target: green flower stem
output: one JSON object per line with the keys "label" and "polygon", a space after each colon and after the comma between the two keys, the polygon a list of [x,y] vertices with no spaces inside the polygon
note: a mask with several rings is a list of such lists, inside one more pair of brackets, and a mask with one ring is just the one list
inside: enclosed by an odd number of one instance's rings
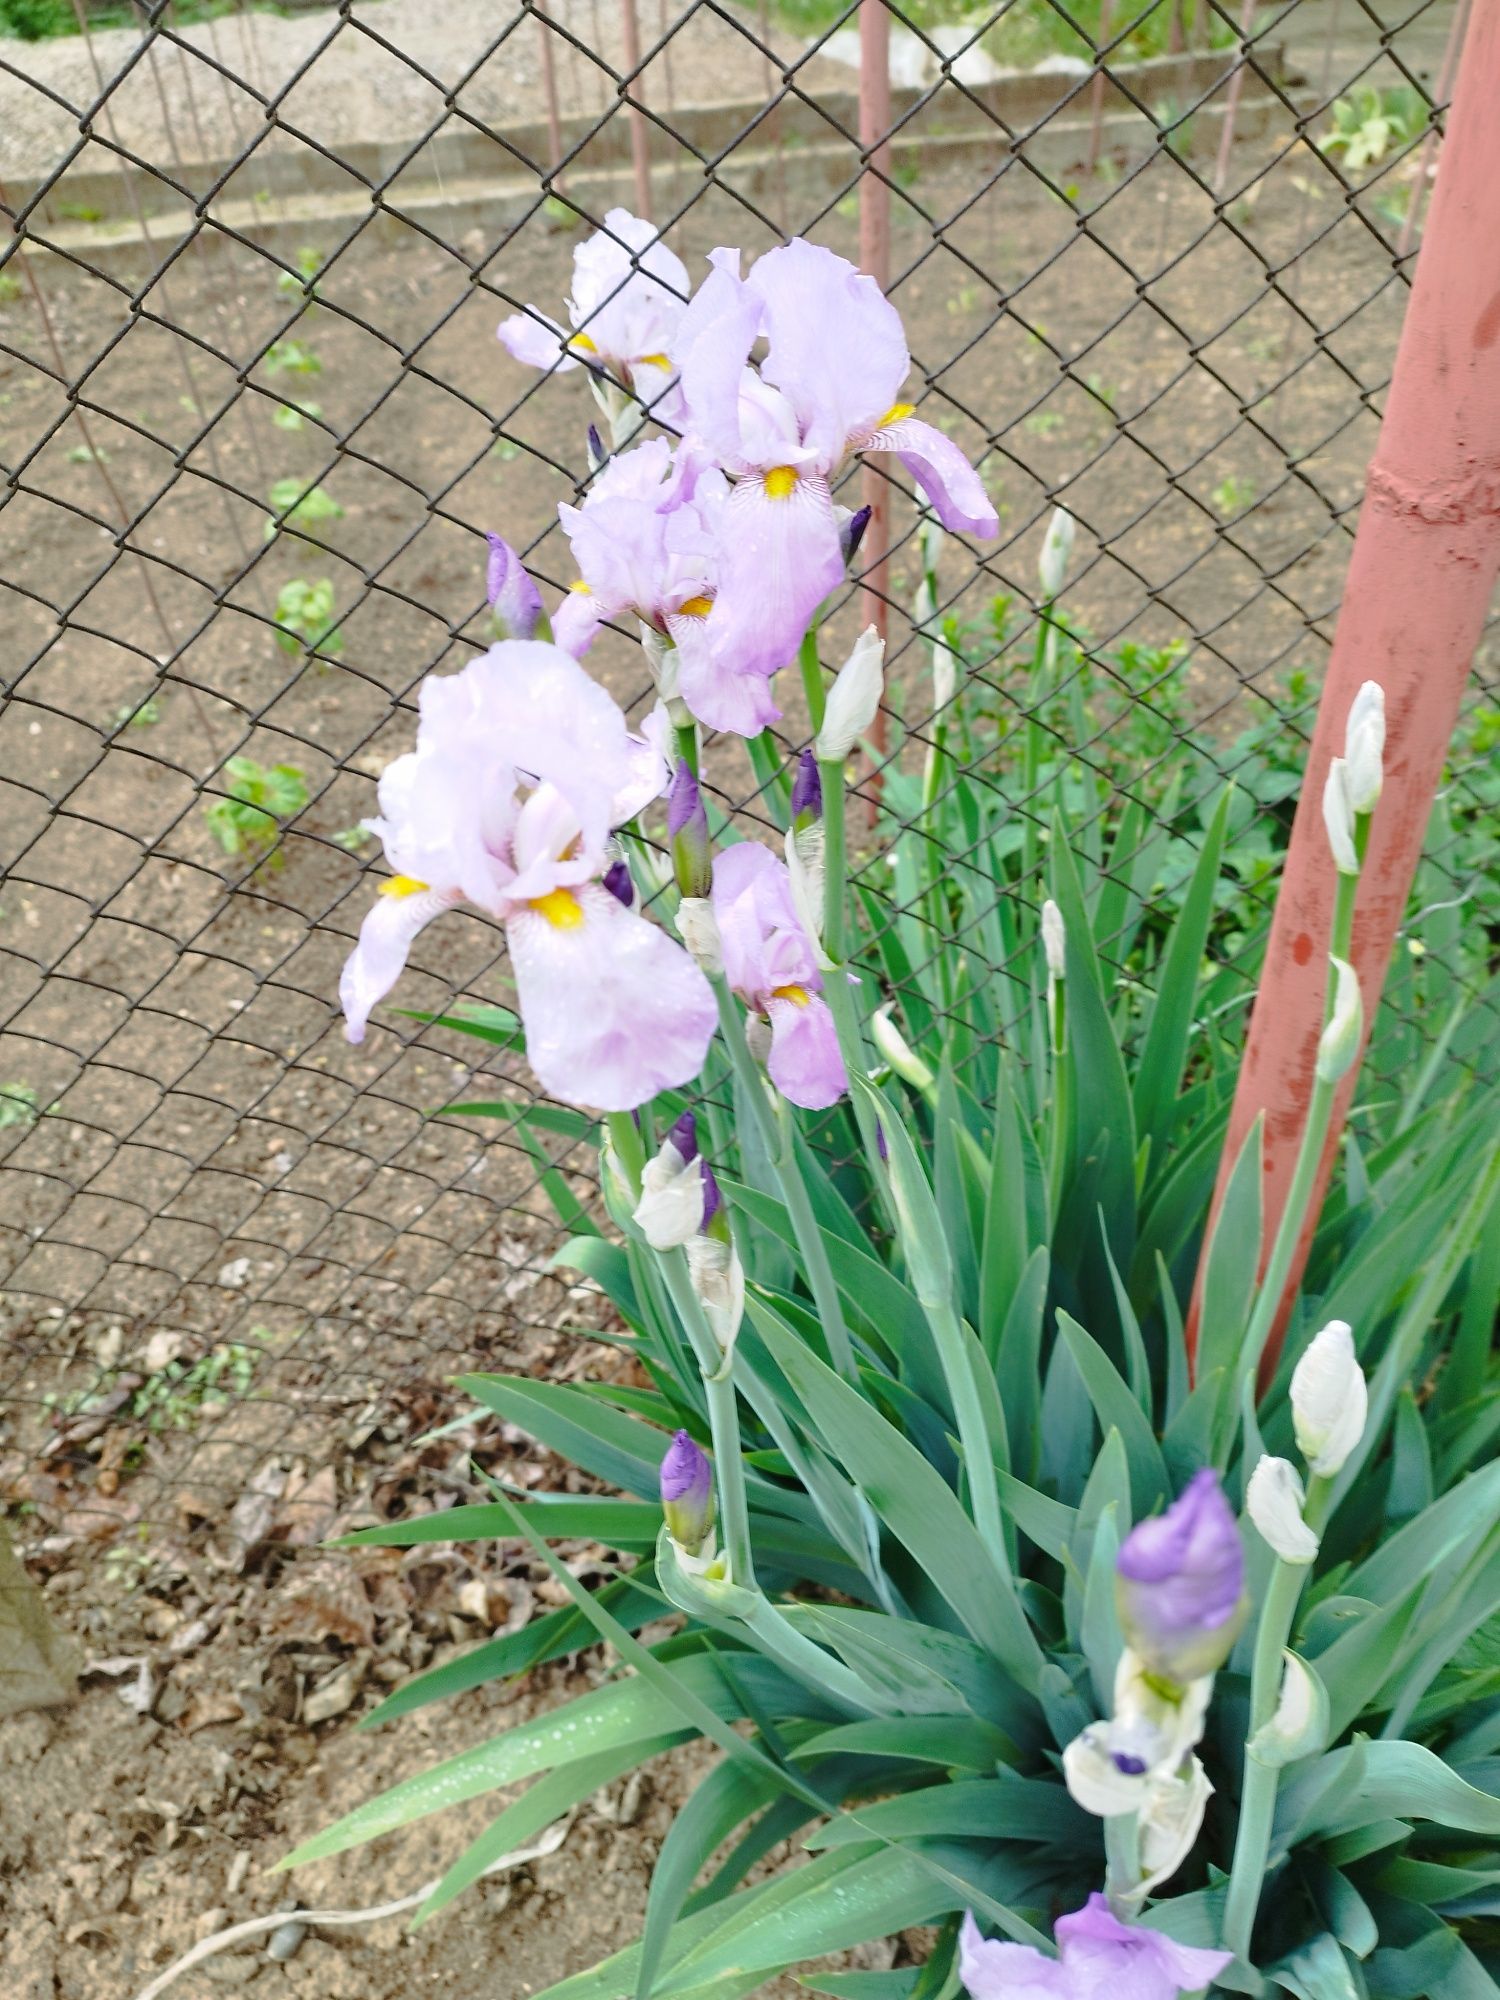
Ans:
{"label": "green flower stem", "polygon": [[[1224,1944],[1247,1966],[1270,1846],[1280,1770],[1254,1756],[1248,1745],[1274,1717],[1280,1693],[1284,1653],[1310,1566],[1276,1559],[1262,1604],[1253,1657],[1249,1722],[1237,1835],[1224,1911]],[[1310,1529],[1320,1531],[1327,1516],[1334,1486],[1331,1479],[1312,1477],[1302,1515]]]}
{"label": "green flower stem", "polygon": [[[723,1355],[694,1293],[684,1251],[654,1252],[656,1263],[691,1344],[704,1386],[715,1460],[720,1513],[733,1579],[754,1589],[754,1569],[738,1415],[732,1376],[733,1354]],[[633,1199],[639,1199],[644,1158],[642,1140],[630,1113],[614,1112],[605,1115],[616,1159]]]}
{"label": "green flower stem", "polygon": [[[1314,1082],[1293,1176],[1248,1327],[1242,1352],[1247,1373],[1254,1375],[1275,1319],[1325,1147],[1338,1085],[1318,1078]],[[1331,956],[1348,960],[1358,877],[1339,873],[1330,944]],[[1326,982],[1324,1017],[1325,1025],[1333,1006],[1335,982],[1331,969]],[[1367,831],[1367,815],[1361,819],[1361,833]]]}
{"label": "green flower stem", "polygon": [[1040,718],[1041,708],[1050,695],[1056,630],[1052,620],[1052,605],[1050,600],[1041,610],[1036,642],[1023,747],[1023,788],[1022,805],[1024,810],[1022,866],[1023,879],[1032,879],[1038,866],[1038,796],[1045,733]]}
{"label": "green flower stem", "polygon": [[1050,1121],[1049,1152],[1050,1212],[1054,1231],[1059,1219],[1069,1158],[1072,1064],[1067,1038],[1066,982],[1059,978],[1056,983],[1052,1013],[1053,1092]]}
{"label": "green flower stem", "polygon": [[1141,1877],[1138,1816],[1135,1812],[1105,1817],[1103,1822],[1106,1856],[1106,1894],[1113,1914],[1122,1921],[1129,1922],[1138,1912],[1138,1899],[1135,1893]]}
{"label": "green flower stem", "polygon": [[695,721],[675,726],[674,733],[679,757],[686,762],[695,777],[700,776],[700,746],[698,730]]}
{"label": "green flower stem", "polygon": [[818,652],[818,628],[814,623],[806,631],[800,643],[798,658],[808,705],[811,732],[815,736],[821,730],[826,712],[827,689]]}
{"label": "green flower stem", "polygon": [[[823,953],[831,962],[824,979],[824,996],[832,1015],[846,1071],[850,1076],[868,1073],[868,1053],[845,962],[847,931],[847,862],[845,812],[846,766],[841,762],[825,762],[818,765],[823,798],[825,849]],[[883,1188],[877,1123],[862,1095],[854,1093],[854,1110],[866,1157],[870,1185],[877,1190]]]}
{"label": "green flower stem", "polygon": [[764,1080],[750,1053],[738,1007],[721,974],[713,983],[718,1004],[721,1029],[734,1069],[772,1164],[791,1221],[819,1320],[824,1332],[833,1365],[850,1383],[858,1384],[857,1368],[832,1268],[793,1154],[790,1118],[782,1101],[770,1102]]}

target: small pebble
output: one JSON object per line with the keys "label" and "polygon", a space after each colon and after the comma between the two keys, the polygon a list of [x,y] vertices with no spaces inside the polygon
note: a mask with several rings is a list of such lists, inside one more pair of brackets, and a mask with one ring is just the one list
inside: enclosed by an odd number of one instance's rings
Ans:
{"label": "small pebble", "polygon": [[271,1934],[267,1947],[267,1953],[272,1960],[278,1962],[288,1961],[295,1955],[307,1934],[307,1926],[299,1921],[291,1920],[281,1925]]}

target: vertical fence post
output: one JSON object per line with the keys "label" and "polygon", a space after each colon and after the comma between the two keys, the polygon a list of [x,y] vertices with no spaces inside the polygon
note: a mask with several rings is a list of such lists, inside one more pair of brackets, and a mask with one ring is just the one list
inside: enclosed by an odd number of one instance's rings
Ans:
{"label": "vertical fence post", "polygon": [[[1401,923],[1470,668],[1500,569],[1500,119],[1500,5],[1475,8],[1460,68],[1442,159],[1360,519],[1216,1187],[1215,1214],[1234,1160],[1259,1113],[1264,1113],[1266,1241],[1282,1213],[1297,1151],[1321,1025],[1335,875],[1320,813],[1329,760],[1341,751],[1346,714],[1361,682],[1375,678],[1385,689],[1388,717],[1386,778],[1359,887],[1352,943],[1369,1030]],[[1309,1213],[1314,1215],[1325,1191],[1358,1067],[1341,1088]],[[1287,1311],[1301,1277],[1311,1237],[1309,1226],[1297,1248],[1265,1363],[1273,1367]]]}
{"label": "vertical fence post", "polygon": [[[637,102],[631,102],[629,115],[636,212],[641,219],[650,221],[652,217],[650,147],[647,121]],[[641,80],[636,74],[640,66],[640,39],[636,0],[621,0],[623,56],[626,70],[632,80],[627,89],[638,99],[641,94]]]}
{"label": "vertical fence post", "polygon": [[[889,61],[890,19],[885,0],[860,0],[859,140],[864,166],[859,185],[859,255],[861,267],[886,291],[890,280],[891,209],[889,175],[890,84]],[[865,562],[864,614],[884,639],[888,636],[887,561],[889,542],[889,482],[867,462],[862,477],[862,500],[872,509],[863,546]],[[887,719],[883,707],[874,720],[872,739],[883,754],[887,739]],[[872,825],[878,797],[879,775],[877,771],[869,804]]]}

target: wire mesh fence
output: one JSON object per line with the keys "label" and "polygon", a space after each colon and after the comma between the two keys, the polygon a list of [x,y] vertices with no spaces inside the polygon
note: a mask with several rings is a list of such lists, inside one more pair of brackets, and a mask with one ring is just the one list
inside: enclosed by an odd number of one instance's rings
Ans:
{"label": "wire mesh fence", "polygon": [[[556,312],[576,235],[619,203],[650,215],[696,276],[716,244],[760,250],[795,232],[856,255],[861,201],[889,205],[889,286],[912,342],[912,400],[976,459],[1002,515],[997,545],[944,544],[936,605],[918,607],[920,508],[898,473],[862,573],[828,624],[831,656],[874,609],[890,627],[892,733],[857,790],[898,818],[929,748],[942,743],[951,785],[989,787],[1040,838],[1054,794],[1027,791],[1011,734],[1031,710],[1039,544],[1055,503],[1078,519],[1066,672],[1041,720],[1083,771],[1113,876],[1150,897],[1174,864],[1151,832],[1238,775],[1241,878],[1253,899],[1286,826],[1434,171],[1463,4],[1311,0],[1235,11],[1205,0],[890,9],[889,118],[872,127],[854,7],[563,0],[499,11],[471,0],[379,0],[279,14],[152,6],[105,26],[78,1],[73,34],[0,41],[0,194],[14,231],[0,267],[5,634],[0,1212],[5,1277],[0,1484],[39,1568],[123,1591],[162,1575],[237,1574],[268,1544],[310,1542],[370,1504],[400,1447],[463,1411],[447,1378],[466,1365],[575,1372],[600,1299],[553,1261],[568,1203],[587,1204],[590,1149],[533,1118],[488,1128],[438,1109],[475,1091],[474,1043],[390,1014],[358,1051],[338,1032],[337,971],[369,898],[375,774],[412,740],[417,685],[487,645],[483,533],[501,527],[554,589],[572,575],[555,511],[586,488],[588,402],[578,379],[541,381],[496,345],[495,321],[530,305]],[[1486,969],[1457,943],[1474,890],[1473,820],[1488,809],[1493,663],[1482,657],[1392,1005],[1407,1026],[1392,1050],[1479,1061],[1494,1015],[1446,1016]],[[498,930],[457,916],[416,959],[406,1005],[507,997]],[[914,978],[946,945],[940,911],[907,896],[869,828],[855,850],[871,926],[901,926]],[[936,630],[984,726],[954,738],[929,668]],[[638,650],[620,633],[590,659],[621,699],[645,701]],[[722,755],[725,810],[764,821],[753,773]],[[1024,1016],[1035,973],[996,956],[990,968]],[[945,854],[954,878],[985,879],[987,850]],[[494,1058],[507,1098],[526,1101],[525,1070]],[[806,721],[792,701],[780,730],[796,748]],[[1142,811],[1122,847],[1120,801]]]}

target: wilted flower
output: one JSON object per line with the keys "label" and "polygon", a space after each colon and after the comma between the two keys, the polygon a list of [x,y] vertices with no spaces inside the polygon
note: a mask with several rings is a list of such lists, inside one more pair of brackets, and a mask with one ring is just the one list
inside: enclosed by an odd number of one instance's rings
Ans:
{"label": "wilted flower", "polygon": [[1154,1677],[1139,1656],[1127,1647],[1118,1663],[1113,1693],[1113,1713],[1107,1720],[1089,1725],[1067,1745],[1063,1757],[1064,1777],[1071,1795],[1083,1809],[1103,1818],[1144,1810],[1153,1785],[1178,1778],[1202,1736],[1213,1683],[1211,1674],[1181,1685]]}
{"label": "wilted flower", "polygon": [[1347,764],[1343,758],[1333,758],[1329,765],[1322,801],[1324,823],[1335,865],[1341,874],[1359,876],[1360,863],[1355,842],[1354,815],[1349,793]]}
{"label": "wilted flower", "polygon": [[832,1017],[822,994],[822,979],[816,947],[798,915],[787,866],[766,848],[746,840],[719,852],[713,863],[713,906],[721,942],[724,975],[746,1004],[769,1022],[770,1036],[767,1064],[771,1080],[789,1101],[809,1109],[827,1108],[846,1091],[847,1079]]}
{"label": "wilted flower", "polygon": [[[872,507],[864,505],[839,520],[841,554],[846,568],[851,568],[857,556],[872,514]],[[843,514],[843,510],[836,509],[837,514]]]}
{"label": "wilted flower", "polygon": [[1058,597],[1065,581],[1076,534],[1076,521],[1065,508],[1058,506],[1054,511],[1049,522],[1039,560],[1039,572],[1043,601],[1050,604]]}
{"label": "wilted flower", "polygon": [[1116,1564],[1116,1594],[1121,1627],[1128,1643],[1152,1673],[1180,1686],[1214,1672],[1229,1655],[1245,1615],[1243,1550],[1237,1525],[1214,1472],[1206,1468],[1195,1475],[1178,1499],[1162,1515],[1140,1522],[1121,1545]]}
{"label": "wilted flower", "polygon": [[500,643],[454,676],[429,676],[422,686],[417,748],[388,766],[380,780],[381,817],[369,822],[397,873],[382,886],[341,976],[340,993],[352,1042],[362,1040],[371,1009],[395,985],[417,932],[442,911],[466,900],[505,924],[531,1066],[549,1094],[600,1109],[633,1109],[657,1091],[689,1082],[701,1067],[717,1018],[712,992],[687,953],[603,886],[610,830],[635,815],[662,787],[664,768],[658,750],[631,737],[618,704],[565,653],[541,641]]}
{"label": "wilted flower", "polygon": [[704,1206],[701,1232],[685,1244],[690,1278],[712,1334],[725,1356],[732,1350],[743,1317],[745,1298],[745,1277],[712,1168],[703,1163]]}
{"label": "wilted flower", "polygon": [[[998,518],[976,474],[958,447],[896,399],[911,366],[899,315],[873,280],[828,250],[797,239],[760,257],[746,280],[740,277],[738,250],[718,249],[709,257],[713,270],[684,315],[672,353],[681,366],[690,437],[736,480],[726,513],[719,590],[708,624],[709,645],[738,672],[769,678],[792,658],[814,609],[844,579],[846,563],[829,483],[852,451],[896,452],[948,527],[987,537],[998,533]],[[758,370],[748,365],[753,347],[763,335],[769,349]]]}
{"label": "wilted flower", "polygon": [[1330,960],[1335,976],[1333,1007],[1319,1040],[1315,1068],[1318,1079],[1326,1083],[1337,1083],[1355,1062],[1363,1032],[1363,1006],[1358,974],[1347,961],[1332,956]]}
{"label": "wilted flower", "polygon": [[628,386],[664,420],[675,422],[678,408],[669,353],[687,302],[690,284],[682,261],[660,241],[654,226],[619,207],[606,212],[603,228],[582,241],[574,251],[572,289],[566,305],[571,334],[533,307],[502,322],[497,337],[518,362],[560,373],[582,364],[603,369]]}
{"label": "wilted flower", "polygon": [[1291,1564],[1304,1565],[1315,1560],[1320,1546],[1317,1534],[1307,1525],[1302,1514],[1306,1496],[1300,1478],[1288,1460],[1264,1453],[1246,1483],[1245,1508],[1260,1535],[1279,1558]]}
{"label": "wilted flower", "polygon": [[1330,1478],[1339,1472],[1362,1436],[1367,1418],[1368,1394],[1366,1380],[1357,1359],[1350,1324],[1336,1318],[1323,1327],[1308,1346],[1295,1367],[1289,1389],[1297,1444],[1313,1474]]}
{"label": "wilted flower", "polygon": [[983,1939],[971,1913],[966,1913],[959,1937],[961,1977],[972,2000],[1104,2000],[1176,2000],[1179,1994],[1205,1987],[1232,1961],[1232,1952],[1184,1946],[1161,1932],[1120,1922],[1112,1913],[1104,1896],[1094,1893],[1083,1909],[1058,1919],[1053,1929],[1060,1952],[1055,1960],[1031,1947]]}
{"label": "wilted flower", "polygon": [[[823,820],[822,784],[815,753],[810,748],[801,752],[791,793],[788,828],[784,838],[784,850],[795,909],[802,927],[816,946],[821,938],[824,918],[826,836]],[[820,967],[826,962],[819,956]]]}
{"label": "wilted flower", "polygon": [[1359,690],[1347,719],[1345,744],[1346,782],[1350,806],[1355,815],[1372,813],[1381,795],[1386,727],[1384,690],[1376,681],[1365,681]]}
{"label": "wilted flower", "polygon": [[1200,1760],[1194,1755],[1179,1773],[1154,1781],[1137,1816],[1139,1878],[1129,1893],[1133,1902],[1143,1899],[1177,1872],[1193,1848],[1214,1789]]}
{"label": "wilted flower", "polygon": [[883,690],[884,641],[873,624],[864,630],[828,693],[824,720],[815,744],[818,762],[843,763],[852,753],[857,741],[868,731],[879,708]]}
{"label": "wilted flower", "polygon": [[675,1123],[659,1151],[644,1167],[640,1198],[634,1210],[634,1220],[653,1249],[664,1252],[683,1245],[702,1230],[705,1204],[705,1168],[697,1147],[695,1118],[689,1111]]}
{"label": "wilted flower", "polygon": [[660,1493],[664,1517],[673,1541],[689,1555],[698,1556],[711,1532],[715,1513],[712,1473],[709,1458],[684,1429],[676,1432],[660,1464]]}
{"label": "wilted flower", "polygon": [[486,535],[488,545],[487,597],[502,638],[529,640],[533,637],[543,613],[542,601],[537,587],[518,554],[504,538],[494,532]]}

